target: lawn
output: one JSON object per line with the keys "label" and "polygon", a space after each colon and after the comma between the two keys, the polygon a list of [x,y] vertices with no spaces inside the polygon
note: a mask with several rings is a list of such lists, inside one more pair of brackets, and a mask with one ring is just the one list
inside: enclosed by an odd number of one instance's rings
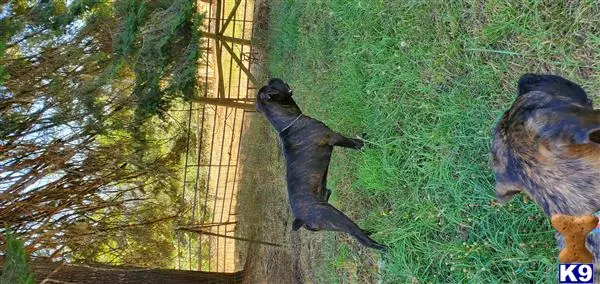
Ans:
{"label": "lawn", "polygon": [[[296,100],[307,115],[320,119],[335,130],[350,136],[365,133],[369,143],[363,151],[336,149],[328,178],[334,193],[331,202],[358,222],[361,227],[374,232],[373,238],[391,246],[391,251],[386,254],[356,250],[356,241],[331,233],[313,233],[324,236],[324,243],[313,261],[319,264],[318,279],[324,282],[357,282],[366,279],[392,283],[417,281],[425,283],[553,282],[556,274],[557,253],[553,229],[536,204],[519,196],[505,206],[497,205],[494,196],[494,180],[490,167],[490,149],[492,130],[498,118],[513,101],[519,76],[528,72],[561,74],[579,83],[593,96],[599,91],[600,5],[590,1],[540,1],[418,1],[272,0],[268,36],[268,71],[271,76],[284,78],[293,87]],[[365,267],[364,258],[375,259],[378,267]]]}

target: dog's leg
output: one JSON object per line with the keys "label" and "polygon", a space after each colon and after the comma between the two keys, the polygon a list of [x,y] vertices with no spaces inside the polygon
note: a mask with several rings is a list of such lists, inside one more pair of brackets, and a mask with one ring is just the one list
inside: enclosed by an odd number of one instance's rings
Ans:
{"label": "dog's leg", "polygon": [[302,226],[303,227],[308,230],[313,231],[318,231],[320,230],[316,228],[312,228],[305,224],[304,223],[304,222],[299,219],[294,219],[292,226],[292,230],[295,231],[299,230]]}
{"label": "dog's leg", "polygon": [[315,232],[319,231],[319,229],[310,227],[309,226],[305,224],[304,227],[305,229],[311,231]]}
{"label": "dog's leg", "polygon": [[330,189],[327,188],[327,181],[328,169],[326,169],[321,182],[321,188],[323,189],[321,192],[321,196],[323,201],[327,202],[331,194],[332,193]]}
{"label": "dog's leg", "polygon": [[292,230],[295,231],[299,230],[303,225],[304,227],[304,223],[300,220],[298,219],[294,219],[292,226]]}
{"label": "dog's leg", "polygon": [[332,193],[332,191],[328,188],[326,188],[325,193],[325,197],[324,199],[326,203],[329,199]]}
{"label": "dog's leg", "polygon": [[369,247],[384,251],[388,249],[388,247],[378,243],[372,239],[350,219],[343,213],[327,203],[322,202],[317,204],[312,208],[311,213],[308,219],[304,221],[308,228],[313,228],[319,230],[326,230],[344,232],[350,234],[362,244]]}
{"label": "dog's leg", "polygon": [[330,143],[330,145],[351,148],[359,150],[364,146],[364,142],[360,139],[348,138],[338,133],[336,133],[332,131],[333,133]]}

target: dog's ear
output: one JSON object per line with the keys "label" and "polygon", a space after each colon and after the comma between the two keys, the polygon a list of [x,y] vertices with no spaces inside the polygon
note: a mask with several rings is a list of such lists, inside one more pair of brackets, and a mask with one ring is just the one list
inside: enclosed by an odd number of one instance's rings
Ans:
{"label": "dog's ear", "polygon": [[532,118],[527,121],[527,127],[540,137],[566,144],[577,144],[577,145],[594,143],[595,144],[600,144],[600,111],[588,110],[574,109],[562,112],[549,112],[537,114]]}
{"label": "dog's ear", "polygon": [[519,96],[532,91],[539,91],[556,96],[560,96],[569,98],[580,104],[589,107],[593,107],[592,102],[588,97],[586,92],[581,86],[574,82],[560,76],[554,75],[523,74],[519,80],[517,88],[517,95]]}
{"label": "dog's ear", "polygon": [[274,89],[269,86],[263,86],[259,91],[258,95],[259,99],[263,100],[264,101],[273,99],[273,96],[278,94],[279,92],[275,89]]}
{"label": "dog's ear", "polygon": [[532,90],[532,87],[536,85],[539,81],[541,77],[535,74],[528,73],[521,76],[518,82],[517,89],[517,96],[527,93]]}
{"label": "dog's ear", "polygon": [[288,83],[287,83],[281,79],[277,78],[273,78],[269,80],[268,85],[274,89],[278,90],[280,95],[283,97],[287,96],[291,97],[293,94],[293,92]]}

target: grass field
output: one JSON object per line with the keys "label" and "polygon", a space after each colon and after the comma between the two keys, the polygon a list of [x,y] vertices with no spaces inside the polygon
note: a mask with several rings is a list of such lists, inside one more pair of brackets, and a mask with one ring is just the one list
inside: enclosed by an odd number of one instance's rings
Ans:
{"label": "grass field", "polygon": [[[527,1],[366,1],[325,0],[319,1],[271,0],[270,27],[268,34],[268,74],[287,80],[294,89],[295,98],[307,115],[320,119],[333,129],[350,136],[366,132],[369,143],[364,151],[335,150],[330,173],[330,186],[333,190],[332,203],[357,221],[363,228],[376,232],[372,237],[393,247],[386,255],[355,249],[356,242],[333,233],[317,233],[325,240],[315,260],[319,280],[326,282],[355,282],[375,279],[387,283],[412,282],[435,283],[555,282],[557,250],[550,225],[536,205],[519,196],[505,206],[496,205],[489,155],[492,130],[498,117],[513,101],[519,76],[527,72],[559,73],[581,84],[594,97],[600,89],[599,65],[600,37],[600,4],[589,1]],[[379,259],[377,269],[363,263],[366,258]]]}

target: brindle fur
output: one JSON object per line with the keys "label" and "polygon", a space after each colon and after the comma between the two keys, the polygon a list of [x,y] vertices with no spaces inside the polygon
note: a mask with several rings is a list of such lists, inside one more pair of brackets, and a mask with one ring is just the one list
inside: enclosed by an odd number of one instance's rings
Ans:
{"label": "brindle fur", "polygon": [[280,79],[271,79],[268,84],[259,90],[256,101],[257,110],[263,114],[280,134],[286,165],[286,177],[289,202],[295,219],[292,226],[293,231],[303,227],[312,231],[325,230],[345,232],[353,236],[362,244],[369,247],[382,250],[387,248],[372,239],[343,213],[327,203],[331,191],[326,187],[327,173],[334,145],[356,149],[361,149],[363,145],[362,141],[358,139],[347,138],[333,131],[320,121],[303,115],[301,111],[292,98],[292,91],[287,84]]}
{"label": "brindle fur", "polygon": [[[575,83],[558,76],[526,74],[519,80],[517,97],[512,107],[502,116],[495,130],[492,147],[493,165],[496,181],[496,196],[499,201],[506,202],[519,191],[525,193],[541,206],[548,218],[555,214],[576,215],[592,214],[600,209],[600,111],[594,110],[592,103],[583,89]],[[595,269],[600,268],[600,235],[596,233],[589,236],[586,242],[594,255]],[[563,246],[562,237],[557,233],[559,246]],[[596,272],[596,283],[599,282],[600,273]]]}

